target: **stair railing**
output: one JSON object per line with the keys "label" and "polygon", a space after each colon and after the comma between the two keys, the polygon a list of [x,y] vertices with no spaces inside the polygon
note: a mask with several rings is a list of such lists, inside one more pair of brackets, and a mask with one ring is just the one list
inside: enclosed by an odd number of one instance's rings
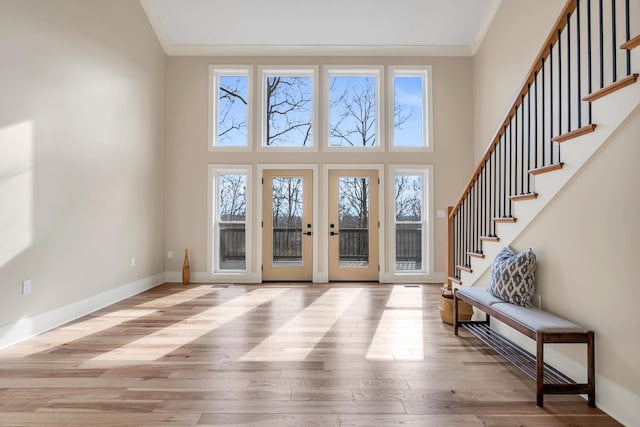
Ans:
{"label": "stair railing", "polygon": [[[446,278],[445,288],[452,289],[452,282],[461,284],[460,271],[471,271],[471,257],[484,258],[483,243],[497,242],[496,223],[515,222],[512,203],[537,197],[532,176],[562,168],[561,145],[564,141],[595,131],[596,125],[592,121],[591,102],[615,90],[635,82],[638,74],[631,74],[631,62],[630,49],[640,44],[640,35],[630,39],[630,0],[568,0],[543,45],[516,97],[467,184],[458,202],[448,210]],[[626,41],[619,46],[620,39]]]}

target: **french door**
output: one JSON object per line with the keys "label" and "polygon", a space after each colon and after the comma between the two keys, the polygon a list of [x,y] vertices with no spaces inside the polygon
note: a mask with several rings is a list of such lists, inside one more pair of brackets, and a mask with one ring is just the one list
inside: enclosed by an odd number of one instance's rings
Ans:
{"label": "french door", "polygon": [[329,257],[329,281],[377,281],[379,276],[379,255],[378,244],[379,230],[378,201],[379,191],[378,170],[353,170],[331,169],[328,175],[329,241],[328,245]]}
{"label": "french door", "polygon": [[263,217],[262,280],[267,281],[311,281],[313,273],[313,226],[312,222],[313,210],[312,205],[313,201],[312,170],[263,170]]}

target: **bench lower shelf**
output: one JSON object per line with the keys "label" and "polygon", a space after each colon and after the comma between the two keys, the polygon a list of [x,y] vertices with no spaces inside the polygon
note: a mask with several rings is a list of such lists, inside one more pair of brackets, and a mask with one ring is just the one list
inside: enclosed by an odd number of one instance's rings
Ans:
{"label": "bench lower shelf", "polygon": [[[535,356],[490,328],[486,323],[461,323],[461,325],[473,335],[506,359],[528,376],[536,381],[536,360]],[[545,363],[544,374],[544,384],[576,384],[573,380],[552,367]]]}

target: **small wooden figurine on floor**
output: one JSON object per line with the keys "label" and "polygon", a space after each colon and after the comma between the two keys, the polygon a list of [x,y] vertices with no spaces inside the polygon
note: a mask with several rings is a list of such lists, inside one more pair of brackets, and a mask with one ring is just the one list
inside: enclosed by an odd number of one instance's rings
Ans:
{"label": "small wooden figurine on floor", "polygon": [[182,279],[183,285],[188,285],[190,282],[190,269],[188,253],[188,249],[185,249],[184,263],[183,264]]}

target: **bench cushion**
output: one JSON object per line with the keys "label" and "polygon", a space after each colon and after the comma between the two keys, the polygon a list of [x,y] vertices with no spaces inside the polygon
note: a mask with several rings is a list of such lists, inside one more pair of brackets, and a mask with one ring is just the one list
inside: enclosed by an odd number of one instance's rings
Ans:
{"label": "bench cushion", "polygon": [[499,303],[504,303],[504,301],[498,298],[490,293],[487,288],[475,287],[466,287],[462,288],[458,288],[456,292],[465,296],[466,297],[475,301],[482,305],[490,307],[494,304]]}
{"label": "bench cushion", "polygon": [[548,332],[587,332],[586,329],[574,323],[545,311],[535,308],[529,308],[515,305],[509,303],[504,302],[491,305],[491,308],[497,312],[517,321],[535,331]]}

